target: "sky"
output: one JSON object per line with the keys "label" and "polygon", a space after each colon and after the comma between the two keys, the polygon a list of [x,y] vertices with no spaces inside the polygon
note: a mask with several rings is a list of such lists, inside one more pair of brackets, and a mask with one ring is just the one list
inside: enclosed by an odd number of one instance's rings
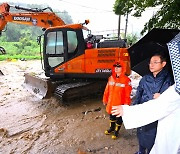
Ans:
{"label": "sky", "polygon": [[[106,35],[112,33],[117,33],[118,25],[118,15],[115,15],[113,11],[113,6],[115,2],[115,0],[78,0],[74,1],[70,0],[53,0],[49,1],[41,0],[9,0],[3,1],[5,0],[0,0],[0,3],[6,2],[10,4],[11,4],[12,1],[14,3],[18,2],[32,4],[42,4],[46,5],[47,4],[53,9],[57,9],[63,12],[65,9],[72,18],[74,23],[82,23],[87,19],[89,19],[90,23],[86,26],[92,31],[93,34],[102,34]],[[131,33],[139,35],[140,31],[142,30],[145,23],[150,19],[157,9],[151,9],[153,8],[146,10],[140,18],[136,18],[130,15],[129,14],[128,19],[127,34],[131,34]],[[125,33],[126,18],[125,16],[121,16],[121,26],[120,24],[121,33]]]}

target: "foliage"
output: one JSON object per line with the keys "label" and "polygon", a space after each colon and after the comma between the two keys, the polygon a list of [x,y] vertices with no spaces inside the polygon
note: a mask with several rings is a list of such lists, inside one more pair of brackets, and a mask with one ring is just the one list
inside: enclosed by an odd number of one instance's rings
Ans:
{"label": "foliage", "polygon": [[141,32],[141,34],[143,34],[147,31],[149,31],[153,28],[171,28],[178,29],[180,24],[180,1],[178,0],[127,0],[116,0],[114,6],[114,12],[118,15],[124,15],[127,13],[133,13],[133,16],[138,17],[140,17],[145,10],[146,8],[153,7],[161,7],[144,26],[144,28]]}
{"label": "foliage", "polygon": [[67,24],[72,24],[73,22],[73,21],[71,17],[72,16],[69,16],[68,12],[64,10],[65,11],[61,12],[55,11],[56,14]]}
{"label": "foliage", "polygon": [[[9,55],[13,55],[17,54],[18,50],[18,47],[15,45],[16,43],[19,44],[19,42],[4,42],[0,41],[0,47],[1,45],[4,49],[5,48],[7,54]],[[0,56],[2,56],[1,54]]]}
{"label": "foliage", "polygon": [[130,46],[134,44],[139,40],[137,34],[128,34],[127,37],[127,42],[128,46]]}
{"label": "foliage", "polygon": [[7,54],[10,55],[22,54],[27,55],[33,56],[34,55],[39,55],[39,47],[37,43],[38,42],[32,41],[28,41],[30,40],[26,41],[25,39],[21,39],[23,40],[19,42],[0,42],[0,46],[4,47],[6,51]]}

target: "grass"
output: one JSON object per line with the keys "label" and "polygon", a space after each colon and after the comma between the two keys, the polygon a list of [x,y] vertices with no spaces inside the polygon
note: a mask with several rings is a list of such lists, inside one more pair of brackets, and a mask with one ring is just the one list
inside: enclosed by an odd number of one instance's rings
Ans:
{"label": "grass", "polygon": [[35,59],[39,60],[40,58],[40,56],[34,56],[20,55],[10,55],[6,54],[4,55],[0,55],[0,61],[6,60],[10,59],[9,60],[13,59],[17,59],[18,61],[18,59],[23,60],[35,60]]}

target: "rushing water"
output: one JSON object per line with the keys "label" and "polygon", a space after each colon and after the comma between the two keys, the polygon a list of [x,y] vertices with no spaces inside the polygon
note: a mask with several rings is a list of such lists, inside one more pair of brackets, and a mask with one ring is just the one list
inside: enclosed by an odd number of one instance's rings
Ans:
{"label": "rushing water", "polygon": [[40,61],[19,61],[15,62],[0,62],[0,68],[5,76],[0,76],[0,154],[12,154],[16,153],[29,154],[73,154],[79,153],[83,154],[83,151],[87,153],[123,153],[130,154],[136,152],[137,148],[137,142],[135,130],[126,130],[122,128],[119,139],[115,140],[111,140],[111,136],[104,135],[104,131],[109,127],[109,118],[101,101],[101,98],[93,98],[85,99],[74,102],[70,102],[67,104],[63,104],[54,98],[43,100],[41,100],[32,95],[22,87],[24,79],[24,73],[33,71],[33,72],[41,74],[42,73]]}

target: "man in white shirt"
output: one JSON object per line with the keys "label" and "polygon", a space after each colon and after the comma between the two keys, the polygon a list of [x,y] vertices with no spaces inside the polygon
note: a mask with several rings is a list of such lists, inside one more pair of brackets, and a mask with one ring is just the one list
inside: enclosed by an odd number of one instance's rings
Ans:
{"label": "man in white shirt", "polygon": [[157,133],[154,146],[153,147],[150,153],[151,154],[177,154],[178,148],[180,151],[180,96],[175,90],[174,85],[169,88],[156,99],[151,100],[147,103],[142,104],[133,106],[130,106],[126,105],[113,107],[113,111],[112,114],[120,116],[121,114],[123,119],[123,120],[125,128],[128,129],[139,127],[153,122],[157,120],[158,120],[158,124]]}
{"label": "man in white shirt", "polygon": [[156,137],[154,145],[151,151],[150,150],[150,154],[180,154],[180,32],[168,45],[171,62],[174,77],[175,81],[175,84],[170,87],[156,99],[151,100],[146,103],[138,105],[132,106],[125,105],[119,106],[113,106],[112,109],[112,115],[121,116],[122,116],[125,128],[127,129],[136,128],[153,122],[157,120],[158,120],[158,124]]}

